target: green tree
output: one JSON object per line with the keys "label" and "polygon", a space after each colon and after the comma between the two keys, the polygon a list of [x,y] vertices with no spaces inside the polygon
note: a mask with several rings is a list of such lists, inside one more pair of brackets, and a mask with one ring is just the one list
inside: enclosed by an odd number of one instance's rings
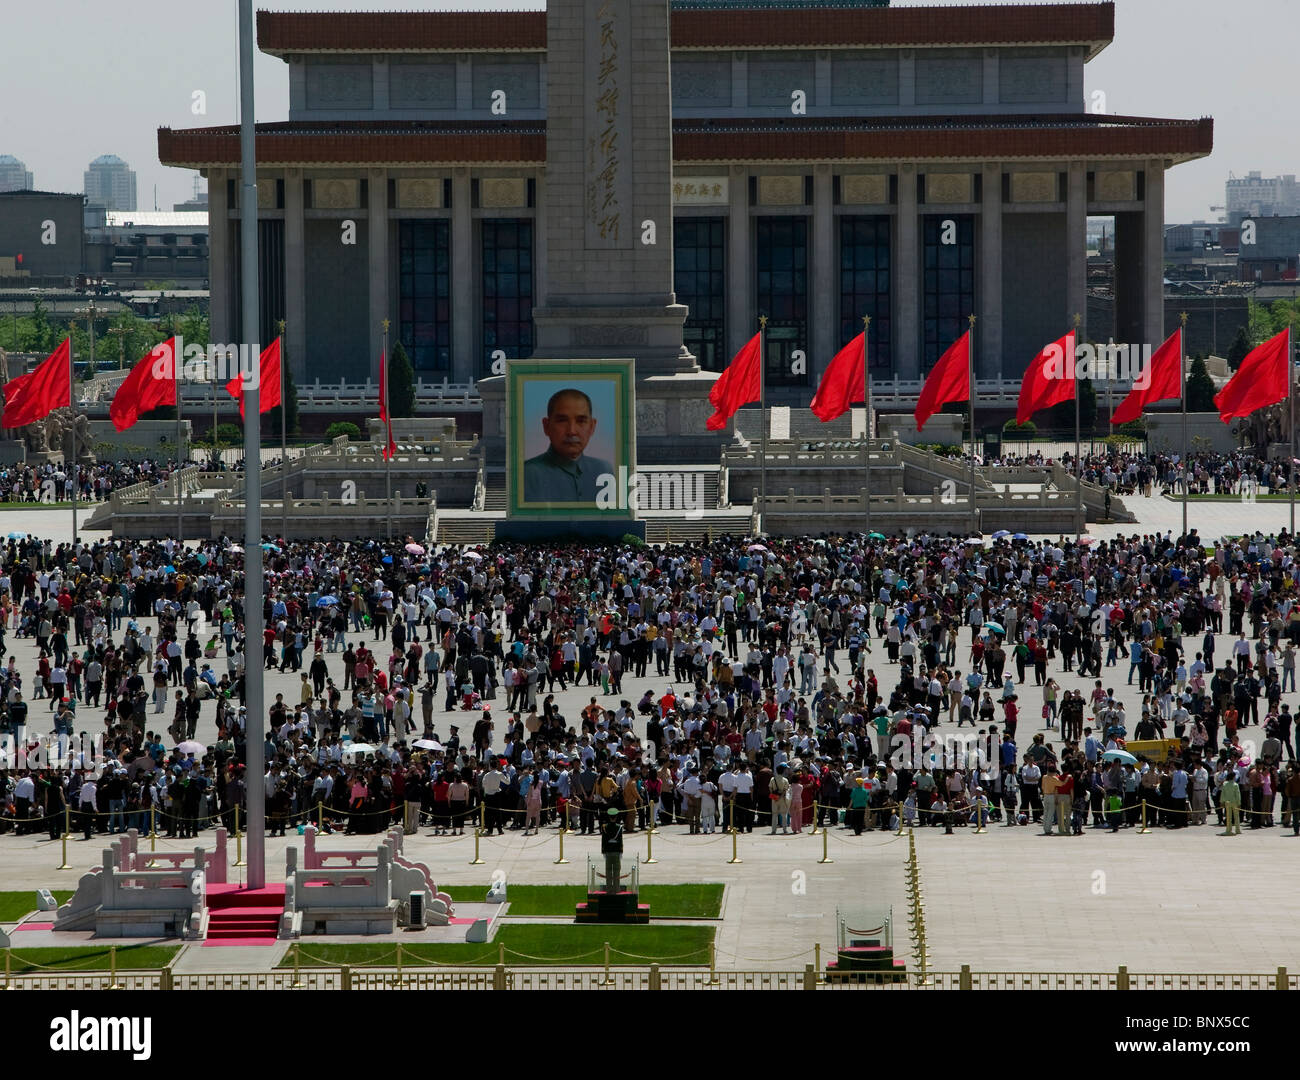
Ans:
{"label": "green tree", "polygon": [[1239,368],[1242,362],[1251,349],[1251,344],[1247,329],[1244,325],[1239,327],[1229,346],[1226,359],[1230,370],[1235,371]]}
{"label": "green tree", "polygon": [[360,438],[360,428],[354,423],[346,421],[337,421],[330,424],[325,433],[325,440],[330,441],[341,436],[346,436],[351,442]]}
{"label": "green tree", "polygon": [[1013,418],[1005,422],[1003,426],[1003,433],[1009,435],[1024,438],[1030,438],[1037,434],[1037,425],[1031,420],[1027,420],[1022,425]]}
{"label": "green tree", "polygon": [[416,401],[415,376],[413,368],[401,343],[397,341],[390,353],[388,373],[388,395],[389,415],[393,418],[409,418],[415,415]]}
{"label": "green tree", "polygon": [[1249,340],[1252,346],[1256,346],[1271,337],[1281,327],[1275,327],[1273,313],[1270,308],[1253,300],[1248,300],[1248,328]]}
{"label": "green tree", "polygon": [[[1093,432],[1098,413],[1096,391],[1092,379],[1080,378],[1078,382],[1079,412],[1079,427],[1081,432],[1088,433]],[[1048,412],[1048,427],[1073,431],[1075,420],[1075,400],[1071,398],[1052,407]]]}
{"label": "green tree", "polygon": [[34,300],[31,321],[31,334],[30,343],[37,352],[52,350],[56,332],[50,322],[44,305],[38,295]]}
{"label": "green tree", "polygon": [[1208,372],[1204,359],[1198,357],[1192,362],[1186,385],[1187,412],[1209,412],[1214,410],[1213,400],[1215,393],[1214,384]]}
{"label": "green tree", "polygon": [[203,315],[196,305],[179,318],[179,331],[183,334],[186,345],[197,344],[205,347],[209,344],[210,324],[208,317]]}

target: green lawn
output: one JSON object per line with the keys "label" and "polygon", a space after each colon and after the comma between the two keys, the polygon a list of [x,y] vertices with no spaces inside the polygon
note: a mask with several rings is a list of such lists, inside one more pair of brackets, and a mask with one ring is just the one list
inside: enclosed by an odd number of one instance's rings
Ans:
{"label": "green lawn", "polygon": [[[0,923],[17,922],[25,915],[36,910],[35,890],[0,892]],[[60,905],[72,898],[73,892],[69,890],[52,890],[52,894]],[[52,919],[54,913],[48,913]]]}
{"label": "green lawn", "polygon": [[[719,883],[703,884],[642,885],[639,890],[640,902],[650,905],[652,918],[719,918],[724,886]],[[509,915],[562,917],[574,915],[576,905],[586,900],[586,889],[580,885],[508,885]],[[483,902],[488,890],[487,886],[460,886],[439,886],[457,902]]]}
{"label": "green lawn", "polygon": [[[52,968],[62,971],[75,971],[108,970],[110,966],[110,952],[108,946],[88,947],[12,949],[10,955],[11,973],[38,973],[44,969]],[[137,969],[160,969],[166,966],[179,950],[180,946],[131,945],[117,947],[116,965],[118,970]]]}
{"label": "green lawn", "polygon": [[[506,947],[506,966],[601,966],[604,962],[604,943],[610,943],[610,964],[628,966],[658,963],[677,965],[707,965],[716,928],[700,926],[597,926],[569,924],[523,925],[501,925],[494,941],[484,944],[403,944],[404,963],[416,964],[421,959],[454,966],[490,966],[498,963],[502,943]],[[368,964],[395,966],[395,943],[326,944],[310,938],[301,942],[302,966],[363,966]],[[291,948],[279,966],[292,968],[294,952]]]}

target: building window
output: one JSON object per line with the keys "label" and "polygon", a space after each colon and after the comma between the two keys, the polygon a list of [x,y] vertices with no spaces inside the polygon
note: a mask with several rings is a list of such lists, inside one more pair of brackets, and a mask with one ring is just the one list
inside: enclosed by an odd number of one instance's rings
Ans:
{"label": "building window", "polygon": [[486,218],[481,221],[482,305],[482,375],[492,375],[493,353],[500,349],[508,358],[526,358],[533,353],[533,265],[533,222],[528,219],[504,219]]}
{"label": "building window", "polygon": [[766,386],[808,385],[808,374],[792,374],[794,350],[807,351],[807,218],[798,216],[756,218],[756,293],[757,313],[768,317],[764,342],[765,350],[764,377]]}
{"label": "building window", "polygon": [[840,346],[851,340],[863,329],[862,318],[869,315],[872,319],[868,339],[868,366],[873,374],[888,374],[892,369],[891,304],[890,217],[883,215],[870,216],[844,216],[840,217]]}
{"label": "building window", "polygon": [[[974,220],[973,215],[926,215],[923,220],[923,339],[922,370],[928,372],[947,348],[969,328],[968,316],[975,313],[975,265]],[[955,243],[944,243],[952,238]]]}
{"label": "building window", "polygon": [[450,259],[449,223],[444,220],[404,220],[399,222],[400,274],[399,337],[416,372],[451,372]]}
{"label": "building window", "polygon": [[725,220],[721,217],[683,217],[674,219],[674,286],[677,302],[689,307],[683,335],[685,343],[704,370],[722,371],[730,359],[725,355]]}

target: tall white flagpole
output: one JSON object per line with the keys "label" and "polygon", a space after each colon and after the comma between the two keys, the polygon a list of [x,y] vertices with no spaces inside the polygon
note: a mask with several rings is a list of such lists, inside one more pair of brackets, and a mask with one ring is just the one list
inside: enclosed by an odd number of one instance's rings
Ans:
{"label": "tall white flagpole", "polygon": [[1078,535],[1085,531],[1085,523],[1083,492],[1082,488],[1083,478],[1081,455],[1080,410],[1080,382],[1076,365],[1078,328],[1081,322],[1081,314],[1075,313],[1073,317],[1074,329],[1070,339],[1072,352],[1068,362],[1074,375],[1075,437],[1075,461],[1078,519]]}
{"label": "tall white flagpole", "polygon": [[765,396],[765,327],[769,317],[765,315],[759,317],[760,327],[759,367],[760,441],[760,504],[762,508],[760,519],[760,535],[766,535],[766,474],[767,424]]}
{"label": "tall white flagpole", "polygon": [[178,353],[173,338],[173,364],[176,404],[176,453],[177,457],[176,480],[177,508],[177,548],[183,548],[183,488],[181,479],[183,430],[181,409],[182,401],[182,359]]}
{"label": "tall white flagpole", "polygon": [[1292,323],[1289,321],[1287,329],[1286,356],[1286,367],[1288,382],[1288,391],[1290,430],[1288,443],[1289,453],[1289,484],[1290,530],[1293,545],[1295,536],[1296,522],[1296,480],[1295,459],[1296,451],[1295,428],[1295,366],[1292,348]]}
{"label": "tall white flagpole", "polygon": [[865,532],[870,533],[871,529],[870,504],[871,493],[870,430],[870,406],[868,341],[871,316],[863,315],[863,350],[864,406],[864,431],[863,436],[865,469],[864,474],[864,508]]}
{"label": "tall white flagpole", "polygon": [[[72,448],[72,463],[65,462],[70,482],[71,492],[72,527],[74,553],[78,538],[77,499],[78,478],[76,437],[74,433],[70,441]],[[71,413],[75,408],[75,392],[74,388],[75,372],[72,334],[69,334],[68,340],[69,350],[69,407]],[[91,337],[93,341],[93,319],[91,325]],[[64,446],[68,445],[67,439]]]}

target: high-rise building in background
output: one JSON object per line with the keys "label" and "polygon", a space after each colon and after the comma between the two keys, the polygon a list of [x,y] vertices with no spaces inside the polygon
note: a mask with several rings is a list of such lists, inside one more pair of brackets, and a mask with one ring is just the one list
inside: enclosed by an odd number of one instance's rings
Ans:
{"label": "high-rise building in background", "polygon": [[4,192],[34,189],[33,174],[26,169],[25,163],[10,154],[0,155],[0,192]]}
{"label": "high-rise building in background", "polygon": [[1229,226],[1238,226],[1244,218],[1254,217],[1292,216],[1300,213],[1300,187],[1294,174],[1264,178],[1260,171],[1251,171],[1244,177],[1230,176],[1226,183],[1225,209]]}
{"label": "high-rise building in background", "polygon": [[105,154],[93,160],[84,174],[84,189],[88,205],[105,207],[110,210],[137,210],[136,185],[136,174],[125,161],[115,155]]}

